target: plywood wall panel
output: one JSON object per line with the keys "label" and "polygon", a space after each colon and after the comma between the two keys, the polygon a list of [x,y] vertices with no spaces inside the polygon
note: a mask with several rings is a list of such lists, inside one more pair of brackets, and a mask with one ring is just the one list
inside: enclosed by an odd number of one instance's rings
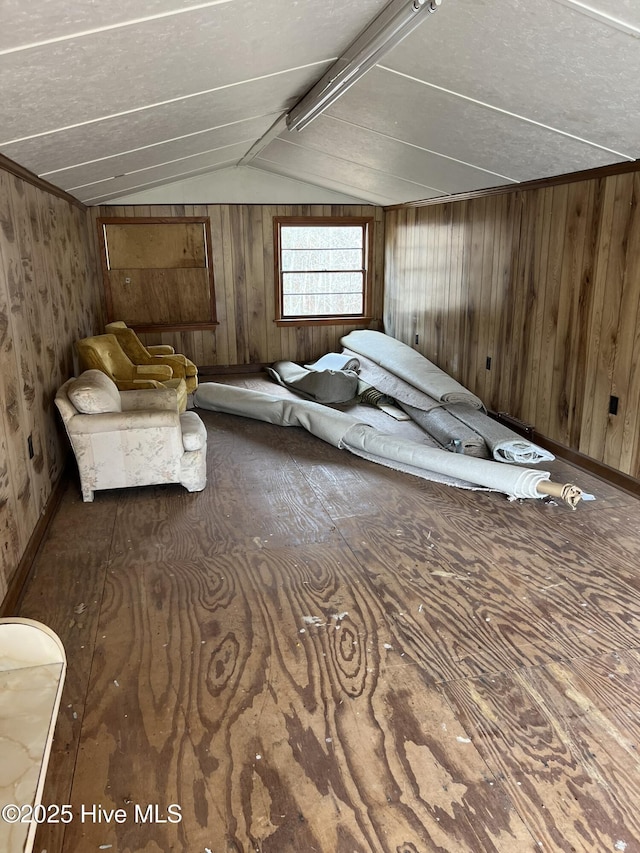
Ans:
{"label": "plywood wall panel", "polygon": [[218,325],[214,330],[174,333],[169,332],[140,334],[146,343],[168,343],[195,360],[200,367],[261,364],[283,359],[302,362],[313,360],[328,351],[340,349],[339,341],[349,327],[343,325],[311,327],[279,326],[275,324],[273,217],[286,215],[371,216],[375,218],[372,314],[380,324],[383,304],[384,215],[381,208],[356,205],[192,205],[121,207],[104,206],[90,210],[91,218],[118,216],[209,216],[211,225],[217,315]]}
{"label": "plywood wall panel", "polygon": [[631,183],[629,203],[620,242],[621,269],[619,274],[620,284],[620,311],[613,354],[611,385],[611,393],[619,398],[619,409],[606,438],[606,459],[622,459],[628,465],[632,465],[638,402],[637,373],[634,362],[634,352],[637,358],[637,346],[638,291],[640,279],[640,211],[637,206],[640,187],[640,176],[636,172]]}
{"label": "plywood wall panel", "polygon": [[22,417],[19,389],[19,367],[13,343],[11,304],[9,281],[11,277],[11,290],[17,290],[13,280],[16,273],[10,263],[15,236],[12,209],[8,187],[10,176],[0,170],[0,391],[3,405],[0,414],[0,524],[0,568],[4,575],[0,582],[5,590],[7,582],[17,564],[26,544],[26,531],[20,517],[19,495],[27,491],[28,475],[20,428]]}
{"label": "plywood wall panel", "polygon": [[33,283],[30,263],[27,256],[23,265],[20,242],[24,242],[24,235],[20,232],[23,225],[23,207],[14,194],[15,176],[0,172],[2,179],[0,186],[0,202],[2,206],[0,220],[11,223],[10,230],[5,230],[2,249],[3,271],[7,289],[7,304],[9,331],[7,342],[9,349],[9,357],[3,365],[3,396],[7,421],[9,463],[13,473],[14,485],[15,507],[21,550],[25,548],[38,516],[38,499],[34,497],[31,466],[27,462],[27,440],[34,430],[33,405],[35,394],[34,355],[28,323],[28,302]]}
{"label": "plywood wall panel", "polygon": [[[0,598],[4,596],[65,463],[68,444],[60,425],[53,401],[56,389],[73,373],[73,347],[76,339],[89,333],[100,323],[102,310],[94,257],[84,210],[60,197],[52,195],[5,170],[0,170],[0,392],[2,403],[0,426]],[[29,437],[33,445],[33,458],[29,458]]]}
{"label": "plywood wall panel", "polygon": [[42,271],[38,262],[39,222],[30,216],[27,189],[28,185],[14,176],[11,185],[16,232],[16,246],[19,253],[22,269],[22,296],[12,308],[14,337],[19,354],[23,402],[24,421],[32,444],[34,455],[30,462],[30,474],[32,497],[30,505],[38,518],[43,509],[49,492],[49,474],[45,469],[44,450],[47,414],[37,393],[38,389],[45,387],[44,342],[42,331],[42,315],[44,307],[38,295],[38,277]]}
{"label": "plywood wall panel", "polygon": [[[640,210],[640,171],[455,202],[386,211],[386,237],[384,314],[386,331],[413,346],[419,333],[418,349],[482,397],[490,408],[507,412],[535,426],[544,435],[635,477],[640,475],[640,367]],[[619,397],[618,415],[609,414],[610,395]],[[491,371],[486,370],[487,356],[491,357]]]}

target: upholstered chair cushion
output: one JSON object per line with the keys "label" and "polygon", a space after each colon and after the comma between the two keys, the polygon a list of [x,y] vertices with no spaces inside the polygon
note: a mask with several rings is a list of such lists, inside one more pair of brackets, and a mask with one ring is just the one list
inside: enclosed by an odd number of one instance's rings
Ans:
{"label": "upholstered chair cushion", "polygon": [[182,432],[182,440],[185,451],[193,451],[200,450],[206,446],[207,438],[206,428],[197,414],[191,410],[180,414],[180,421]]}
{"label": "upholstered chair cushion", "polygon": [[138,365],[156,365],[163,364],[171,367],[174,378],[185,378],[188,393],[194,393],[198,385],[198,370],[196,364],[184,355],[174,353],[173,348],[169,347],[170,353],[162,352],[165,348],[161,346],[151,347],[145,346],[133,329],[127,327],[123,321],[114,321],[105,327],[106,333],[116,337],[123,351],[132,363]]}
{"label": "upholstered chair cushion", "polygon": [[176,394],[176,404],[179,412],[186,411],[188,390],[185,379],[174,377],[172,367],[162,363],[136,365],[128,357],[122,349],[116,336],[111,334],[104,334],[83,339],[75,342],[82,370],[98,369],[108,376],[115,384],[119,391],[130,390],[159,388],[161,384],[173,389]]}
{"label": "upholstered chair cushion", "polygon": [[[70,379],[58,389],[55,400],[76,458],[84,501],[92,501],[96,490],[143,486],[164,483],[181,483],[188,491],[200,491],[206,486],[206,428],[195,412],[178,413],[175,390],[167,387],[116,391],[118,399],[113,398],[113,382],[102,371],[90,370],[77,379]],[[185,383],[183,379],[170,381],[180,382],[186,398]]]}
{"label": "upholstered chair cushion", "polygon": [[84,372],[81,376],[73,380],[68,389],[68,397],[78,411],[84,414],[96,414],[121,411],[121,398],[117,386],[104,372],[95,369]]}

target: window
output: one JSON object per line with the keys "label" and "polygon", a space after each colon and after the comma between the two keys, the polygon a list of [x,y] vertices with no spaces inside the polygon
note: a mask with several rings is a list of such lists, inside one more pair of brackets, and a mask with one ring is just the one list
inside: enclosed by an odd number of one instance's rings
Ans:
{"label": "window", "polygon": [[276,322],[282,324],[297,324],[348,323],[369,319],[371,264],[371,238],[372,220],[356,218],[275,217],[274,222],[276,278]]}

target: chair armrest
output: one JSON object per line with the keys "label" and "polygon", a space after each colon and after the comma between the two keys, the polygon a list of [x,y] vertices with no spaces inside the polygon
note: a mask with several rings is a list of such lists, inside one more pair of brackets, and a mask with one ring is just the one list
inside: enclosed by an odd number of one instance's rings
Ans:
{"label": "chair armrest", "polygon": [[207,433],[206,428],[197,413],[190,411],[180,414],[180,424],[182,432],[182,440],[185,451],[193,451],[200,450],[206,446],[207,442]]}
{"label": "chair armrest", "polygon": [[173,375],[173,370],[169,365],[157,363],[159,364],[147,365],[135,365],[136,378],[143,379],[150,379],[162,382],[171,379]]}
{"label": "chair armrest", "polygon": [[130,390],[155,389],[162,389],[164,386],[158,381],[151,379],[144,379],[125,380],[117,379],[118,390],[122,392]]}
{"label": "chair armrest", "polygon": [[176,352],[173,346],[167,345],[152,345],[146,347],[150,355],[172,355]]}
{"label": "chair armrest", "polygon": [[168,388],[158,383],[154,383],[159,387],[151,389],[121,391],[120,394],[122,411],[135,411],[139,410],[156,411],[176,411],[176,392],[172,389]]}
{"label": "chair armrest", "polygon": [[184,378],[192,373],[196,372],[195,365],[182,354],[176,354],[169,356],[153,356],[153,365],[147,365],[145,366],[167,365],[172,368],[174,378]]}
{"label": "chair armrest", "polygon": [[75,415],[66,425],[70,435],[109,433],[118,431],[151,428],[179,428],[179,416],[174,406],[173,411],[165,410],[160,411],[146,410],[115,412],[88,415],[82,414]]}

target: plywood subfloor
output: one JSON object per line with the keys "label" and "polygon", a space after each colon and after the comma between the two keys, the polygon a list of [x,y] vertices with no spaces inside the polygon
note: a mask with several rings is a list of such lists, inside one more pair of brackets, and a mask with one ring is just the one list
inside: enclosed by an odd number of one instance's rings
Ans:
{"label": "plywood subfloor", "polygon": [[260,852],[265,853],[483,853],[487,851],[640,851],[640,502],[560,462],[552,464],[560,480],[572,479],[598,497],[574,511],[551,502],[510,502],[500,495],[459,491],[388,470],[340,452],[302,431],[203,411],[209,434],[209,486],[197,495],[173,485],[97,493],[94,504],[82,504],[76,480],[71,481],[38,558],[20,614],[49,624],[65,641],[69,668],[43,803],[72,806],[73,820],[41,826],[34,850],[52,853]]}

